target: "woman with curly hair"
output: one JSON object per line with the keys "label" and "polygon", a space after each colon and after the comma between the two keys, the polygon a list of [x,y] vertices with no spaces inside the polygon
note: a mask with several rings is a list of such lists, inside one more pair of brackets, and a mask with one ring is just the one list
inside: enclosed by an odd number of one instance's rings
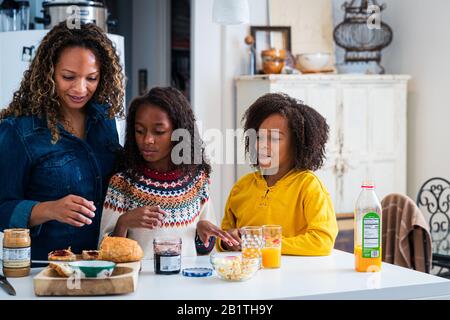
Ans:
{"label": "woman with curly hair", "polygon": [[[282,254],[293,255],[330,255],[338,230],[334,209],[329,193],[321,181],[313,172],[322,166],[325,156],[325,145],[328,139],[328,126],[324,118],[315,110],[284,94],[268,94],[259,98],[247,111],[244,116],[246,132],[254,132],[257,136],[252,140],[247,134],[246,151],[258,170],[241,178],[232,188],[226,206],[221,228],[240,241],[239,227],[247,226],[282,225]],[[220,250],[240,250],[240,246],[230,246],[226,243],[218,242]]]}
{"label": "woman with curly hair", "polygon": [[205,161],[203,145],[196,128],[194,115],[189,103],[181,92],[173,88],[156,88],[152,89],[145,95],[134,99],[130,106],[127,120],[126,139],[122,164],[123,170],[112,177],[105,200],[101,225],[101,235],[128,237],[138,241],[148,258],[153,258],[153,238],[158,237],[174,237],[182,239],[182,256],[190,256],[208,254],[214,247],[216,237],[220,238],[231,245],[239,245],[234,239],[208,220],[215,220],[209,196],[210,172],[212,167]]}
{"label": "woman with curly hair", "polygon": [[114,47],[103,31],[93,24],[84,24],[78,29],[69,29],[64,21],[51,30],[43,39],[29,68],[25,73],[20,86],[8,108],[0,113],[0,180],[2,184],[0,191],[0,230],[11,228],[31,228],[32,244],[31,259],[46,260],[50,251],[70,247],[76,252],[97,247],[102,207],[108,181],[113,172],[117,153],[120,149],[114,116],[123,116],[122,106],[124,94],[122,68]]}

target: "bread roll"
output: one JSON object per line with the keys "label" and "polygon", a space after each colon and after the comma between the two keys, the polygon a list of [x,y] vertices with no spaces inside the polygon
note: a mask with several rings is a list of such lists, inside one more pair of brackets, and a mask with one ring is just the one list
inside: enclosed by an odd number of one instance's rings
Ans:
{"label": "bread roll", "polygon": [[120,237],[112,237],[106,236],[102,241],[100,247],[100,256],[102,260],[112,261],[117,263],[121,263],[139,261],[143,258],[144,254],[142,249],[136,241],[131,239]]}

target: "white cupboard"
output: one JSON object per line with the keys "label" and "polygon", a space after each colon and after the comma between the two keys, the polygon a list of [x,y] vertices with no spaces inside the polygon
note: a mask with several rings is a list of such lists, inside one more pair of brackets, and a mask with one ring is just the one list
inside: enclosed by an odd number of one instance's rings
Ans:
{"label": "white cupboard", "polygon": [[[316,172],[326,186],[331,195],[337,213],[353,213],[353,207],[360,190],[361,181],[369,179],[376,183],[376,191],[380,199],[391,192],[406,194],[406,152],[407,143],[406,139],[407,93],[407,83],[410,77],[406,75],[258,75],[238,77],[235,82],[237,95],[236,106],[236,129],[242,128],[241,119],[246,109],[260,96],[267,93],[282,92],[301,100],[318,111],[325,117],[330,128],[330,135],[326,150],[327,159],[323,167]],[[236,179],[251,171],[250,165],[245,163],[243,139],[241,135],[237,141],[237,156]]]}

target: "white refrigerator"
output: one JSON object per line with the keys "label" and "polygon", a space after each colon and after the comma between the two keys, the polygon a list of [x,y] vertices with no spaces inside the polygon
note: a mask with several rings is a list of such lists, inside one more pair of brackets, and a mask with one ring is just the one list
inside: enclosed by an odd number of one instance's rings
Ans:
{"label": "white refrigerator", "polygon": [[[24,71],[28,69],[31,59],[34,55],[41,41],[49,30],[30,30],[26,31],[0,32],[0,109],[5,108],[11,102],[14,92],[18,89],[23,76]],[[124,38],[118,35],[108,34],[109,39],[114,43],[122,65],[125,76],[125,59]],[[125,121],[116,119],[120,142],[123,146],[125,135]]]}

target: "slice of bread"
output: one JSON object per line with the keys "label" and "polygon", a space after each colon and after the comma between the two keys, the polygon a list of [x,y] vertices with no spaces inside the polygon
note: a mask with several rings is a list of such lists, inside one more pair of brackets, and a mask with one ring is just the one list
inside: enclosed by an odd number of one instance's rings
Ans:
{"label": "slice of bread", "polygon": [[76,259],[76,255],[72,252],[70,246],[68,249],[56,250],[53,251],[48,254],[48,260],[51,261],[75,261]]}
{"label": "slice of bread", "polygon": [[49,263],[49,267],[57,272],[61,277],[65,277],[67,278],[73,275],[74,271],[68,264],[64,263]]}

